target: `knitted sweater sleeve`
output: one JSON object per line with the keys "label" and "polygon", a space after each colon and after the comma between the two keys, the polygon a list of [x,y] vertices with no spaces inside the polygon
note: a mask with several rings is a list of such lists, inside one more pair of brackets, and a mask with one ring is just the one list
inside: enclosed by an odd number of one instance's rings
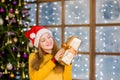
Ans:
{"label": "knitted sweater sleeve", "polygon": [[64,80],[72,80],[72,64],[70,65],[65,65],[64,68],[64,77],[63,75]]}
{"label": "knitted sweater sleeve", "polygon": [[30,54],[29,59],[29,74],[30,80],[44,80],[47,75],[52,71],[55,66],[55,63],[51,60],[50,60],[41,68],[37,71],[36,70],[32,70],[31,65],[30,67],[31,63],[31,59],[33,58],[33,54]]}

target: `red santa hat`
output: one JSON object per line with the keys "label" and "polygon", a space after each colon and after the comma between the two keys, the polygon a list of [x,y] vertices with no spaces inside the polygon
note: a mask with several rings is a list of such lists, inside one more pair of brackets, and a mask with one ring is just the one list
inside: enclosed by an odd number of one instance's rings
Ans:
{"label": "red santa hat", "polygon": [[32,26],[30,30],[28,30],[25,34],[26,38],[28,38],[36,48],[38,48],[39,40],[42,34],[47,33],[45,32],[49,32],[52,36],[52,32],[49,30],[44,26]]}

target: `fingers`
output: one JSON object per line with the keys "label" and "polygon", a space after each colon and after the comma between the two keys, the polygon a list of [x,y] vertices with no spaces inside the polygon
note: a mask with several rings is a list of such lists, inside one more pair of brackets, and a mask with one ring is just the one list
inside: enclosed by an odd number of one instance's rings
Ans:
{"label": "fingers", "polygon": [[55,58],[57,61],[62,57],[65,51],[63,48],[61,49],[56,53]]}

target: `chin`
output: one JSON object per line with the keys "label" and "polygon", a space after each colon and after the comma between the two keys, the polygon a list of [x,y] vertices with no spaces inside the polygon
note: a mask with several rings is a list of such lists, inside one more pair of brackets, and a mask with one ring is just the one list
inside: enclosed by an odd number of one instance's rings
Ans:
{"label": "chin", "polygon": [[49,50],[52,49],[54,48],[52,46],[45,48]]}

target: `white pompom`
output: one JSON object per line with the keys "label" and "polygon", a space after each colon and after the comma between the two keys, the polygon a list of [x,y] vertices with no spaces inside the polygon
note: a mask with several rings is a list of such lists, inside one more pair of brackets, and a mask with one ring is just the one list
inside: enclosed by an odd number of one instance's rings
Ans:
{"label": "white pompom", "polygon": [[31,33],[30,36],[31,39],[34,39],[35,37],[35,33]]}

